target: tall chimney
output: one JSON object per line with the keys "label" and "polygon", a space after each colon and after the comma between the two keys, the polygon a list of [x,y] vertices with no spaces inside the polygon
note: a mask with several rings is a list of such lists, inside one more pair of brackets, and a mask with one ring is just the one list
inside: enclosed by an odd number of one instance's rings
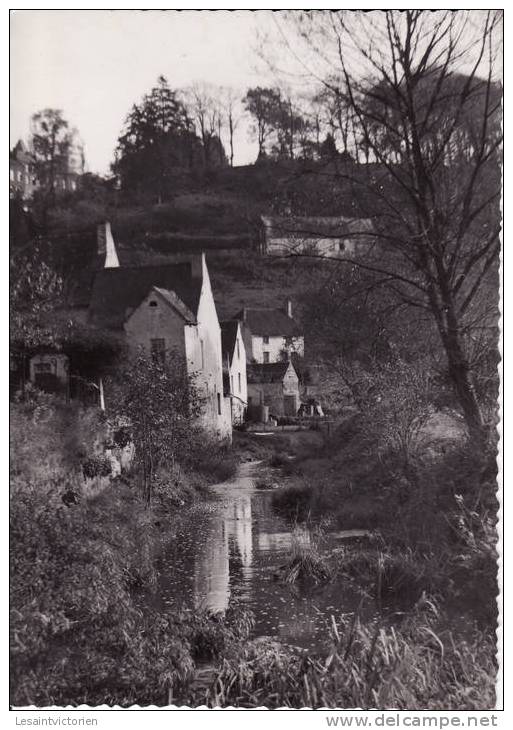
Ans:
{"label": "tall chimney", "polygon": [[104,268],[115,268],[119,267],[119,261],[111,231],[110,222],[107,221],[98,225],[97,230],[97,251],[100,256],[104,256]]}
{"label": "tall chimney", "polygon": [[285,311],[286,313],[289,318],[292,318],[292,304],[291,300],[287,299],[285,303]]}

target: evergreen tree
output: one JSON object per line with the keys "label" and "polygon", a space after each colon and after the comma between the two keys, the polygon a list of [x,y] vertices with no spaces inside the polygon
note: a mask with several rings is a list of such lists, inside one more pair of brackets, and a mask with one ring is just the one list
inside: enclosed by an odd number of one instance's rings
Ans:
{"label": "evergreen tree", "polygon": [[124,130],[118,140],[113,167],[113,171],[121,177],[122,186],[126,189],[138,191],[142,189],[156,195],[158,202],[162,202],[165,195],[169,192],[171,172],[174,167],[191,168],[196,164],[199,141],[192,129],[192,124],[185,107],[170,88],[166,78],[160,75],[156,86],[145,96],[140,104],[134,104],[126,120]]}

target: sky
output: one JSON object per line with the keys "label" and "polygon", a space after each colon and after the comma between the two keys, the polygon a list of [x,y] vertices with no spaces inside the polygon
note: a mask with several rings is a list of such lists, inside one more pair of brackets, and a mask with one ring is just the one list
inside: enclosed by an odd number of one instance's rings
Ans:
{"label": "sky", "polygon": [[[316,79],[305,68],[315,69],[315,64],[309,58],[308,47],[288,35],[282,15],[266,10],[255,12],[247,11],[20,10],[11,12],[11,148],[19,138],[28,139],[30,115],[44,108],[60,108],[71,126],[77,128],[84,143],[88,170],[101,174],[108,173],[114,150],[126,116],[133,104],[152,88],[160,75],[165,75],[172,89],[180,89],[197,82],[233,87],[243,97],[248,87],[276,85],[278,80],[261,59],[256,50],[262,35],[268,34],[267,57],[273,57],[282,84],[300,93]],[[235,133],[235,165],[253,163],[257,155],[257,143],[250,139],[250,119],[244,118]],[[484,13],[472,10],[472,24],[478,29],[483,26]],[[315,56],[323,65],[325,49]],[[382,15],[376,10],[372,15],[383,21]],[[350,48],[344,52],[350,59]]]}
{"label": "sky", "polygon": [[[165,74],[172,88],[181,88],[198,81],[240,88],[242,97],[247,87],[272,82],[255,52],[258,28],[271,20],[268,12],[230,11],[139,11],[19,10],[11,14],[11,89],[10,142],[12,147],[19,138],[28,139],[30,115],[46,107],[61,109],[69,124],[77,128],[85,144],[88,171],[107,174],[124,120],[132,105],[151,89],[159,75]],[[239,127],[235,141],[235,164],[254,162],[257,150],[255,142],[250,141],[249,122],[245,121]]]}

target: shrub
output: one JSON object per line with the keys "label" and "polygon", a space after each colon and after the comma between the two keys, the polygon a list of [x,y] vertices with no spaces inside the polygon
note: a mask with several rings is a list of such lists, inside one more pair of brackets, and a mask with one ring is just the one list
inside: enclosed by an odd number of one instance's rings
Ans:
{"label": "shrub", "polygon": [[310,532],[306,533],[302,530],[296,528],[293,533],[292,538],[292,546],[290,559],[283,569],[283,578],[286,583],[294,583],[299,580],[302,581],[312,581],[315,583],[321,583],[329,581],[332,576],[332,571],[324,558],[321,554],[319,548],[318,541],[314,535]]}
{"label": "shrub", "polygon": [[86,459],[82,464],[82,470],[84,477],[88,478],[101,477],[106,477],[111,475],[111,465],[108,457],[99,455]]}
{"label": "shrub", "polygon": [[197,434],[195,441],[195,446],[191,451],[191,453],[186,462],[189,467],[207,477],[210,483],[227,481],[231,479],[235,476],[237,469],[238,461],[232,448],[228,445],[221,445],[205,436],[205,434]]}
{"label": "shrub", "polygon": [[290,460],[285,452],[276,452],[271,458],[269,463],[271,467],[278,468],[283,467],[289,464]]}
{"label": "shrub", "polygon": [[275,511],[291,520],[302,521],[306,520],[311,513],[312,502],[314,489],[313,486],[307,483],[299,483],[282,488],[274,494],[272,500],[272,505]]}

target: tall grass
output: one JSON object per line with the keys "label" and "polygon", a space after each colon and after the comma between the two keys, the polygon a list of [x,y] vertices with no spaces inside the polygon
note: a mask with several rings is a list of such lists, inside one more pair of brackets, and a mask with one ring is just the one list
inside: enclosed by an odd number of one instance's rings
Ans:
{"label": "tall grass", "polygon": [[283,568],[282,572],[283,580],[287,583],[291,584],[297,581],[312,581],[315,583],[321,583],[329,581],[332,576],[332,572],[326,560],[322,555],[320,547],[321,536],[312,531],[307,531],[297,526],[292,533],[291,554],[289,561]]}
{"label": "tall grass", "polygon": [[373,709],[446,710],[482,710],[494,708],[495,700],[494,681],[496,670],[493,640],[484,634],[476,633],[471,641],[455,640],[450,633],[440,631],[441,619],[434,604],[424,598],[411,616],[400,628],[381,625],[378,621],[363,623],[356,617],[333,619],[326,630],[331,642],[331,650],[326,654],[316,658],[272,642],[246,645],[237,657],[223,663],[206,698],[209,706],[266,707],[328,707]]}

